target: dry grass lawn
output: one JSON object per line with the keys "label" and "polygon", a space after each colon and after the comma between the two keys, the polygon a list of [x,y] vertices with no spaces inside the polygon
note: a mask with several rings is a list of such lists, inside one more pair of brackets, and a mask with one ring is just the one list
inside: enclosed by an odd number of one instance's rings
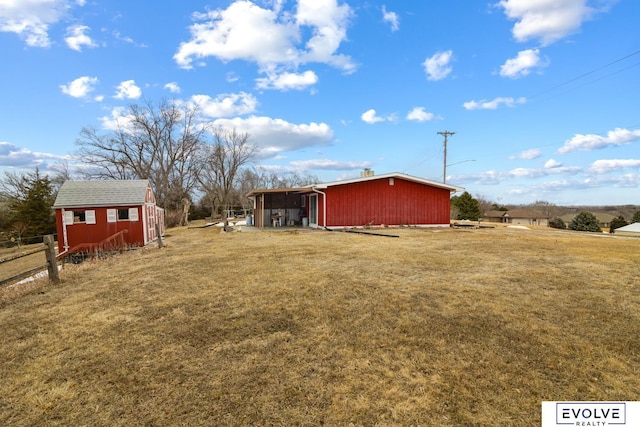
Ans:
{"label": "dry grass lawn", "polygon": [[432,426],[491,425],[539,425],[542,400],[640,400],[640,239],[606,237],[548,230],[491,229],[457,230],[388,229],[400,239],[323,231],[218,233],[216,228],[188,229],[170,229],[163,249],[152,247],[107,259],[64,268],[61,283],[0,304],[0,378],[0,425],[58,426],[269,425],[417,425]]}

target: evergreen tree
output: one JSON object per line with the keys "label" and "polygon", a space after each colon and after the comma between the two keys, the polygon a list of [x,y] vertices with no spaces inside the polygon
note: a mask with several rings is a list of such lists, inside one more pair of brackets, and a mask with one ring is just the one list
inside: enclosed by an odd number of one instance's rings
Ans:
{"label": "evergreen tree", "polygon": [[636,211],[633,216],[631,222],[632,223],[640,223],[640,211]]}
{"label": "evergreen tree", "polygon": [[574,218],[569,225],[570,230],[582,231],[595,232],[601,232],[598,219],[592,212],[584,211],[574,217]]}
{"label": "evergreen tree", "polygon": [[14,193],[10,195],[9,199],[10,219],[11,226],[15,229],[20,229],[21,237],[41,236],[55,233],[56,229],[55,218],[52,208],[55,197],[50,179],[46,176],[41,176],[38,169],[32,173],[22,175],[14,187]]}
{"label": "evergreen tree", "polygon": [[619,216],[616,218],[612,219],[611,223],[610,224],[610,233],[613,233],[615,229],[628,225],[628,223],[624,218],[623,216]]}
{"label": "evergreen tree", "polygon": [[549,227],[555,228],[558,229],[566,229],[567,227],[565,223],[562,219],[558,217],[548,221],[550,222],[548,223]]}
{"label": "evergreen tree", "polygon": [[481,217],[482,213],[479,204],[478,200],[474,199],[471,194],[466,191],[458,197],[454,197],[452,200],[452,204],[457,212],[456,219],[461,220],[465,219],[472,221],[477,221]]}

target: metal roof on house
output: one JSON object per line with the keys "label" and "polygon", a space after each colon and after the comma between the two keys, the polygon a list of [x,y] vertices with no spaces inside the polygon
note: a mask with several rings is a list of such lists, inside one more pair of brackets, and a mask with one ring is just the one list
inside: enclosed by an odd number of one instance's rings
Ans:
{"label": "metal roof on house", "polygon": [[440,182],[433,181],[401,173],[389,173],[387,174],[366,176],[347,180],[337,181],[315,185],[312,187],[323,189],[328,187],[375,180],[390,178],[397,178],[418,183],[440,188],[449,190],[451,192],[463,191],[465,188],[450,185]]}
{"label": "metal roof on house", "polygon": [[397,178],[448,190],[451,192],[456,192],[463,191],[464,188],[424,179],[400,173],[387,173],[389,174],[367,176],[346,180],[323,183],[311,185],[306,187],[294,188],[262,189],[253,190],[247,194],[247,197],[252,197],[258,194],[266,193],[298,192],[302,193],[307,192],[311,192],[315,189],[325,189],[328,187],[368,181],[391,178]]}
{"label": "metal roof on house", "polygon": [[147,188],[149,184],[149,180],[117,180],[95,181],[74,181],[68,180],[60,188],[54,204],[52,208],[95,207],[118,206],[132,206],[143,205],[145,202]]}
{"label": "metal roof on house", "polygon": [[512,209],[506,212],[504,216],[512,218],[548,218],[549,216],[539,211],[534,209],[522,208]]}
{"label": "metal roof on house", "polygon": [[618,228],[615,229],[615,232],[621,231],[626,232],[635,232],[640,233],[640,223],[637,222]]}
{"label": "metal roof on house", "polygon": [[247,197],[251,197],[259,194],[278,193],[304,193],[312,191],[312,185],[307,187],[282,188],[264,189],[259,189],[250,191],[247,195]]}

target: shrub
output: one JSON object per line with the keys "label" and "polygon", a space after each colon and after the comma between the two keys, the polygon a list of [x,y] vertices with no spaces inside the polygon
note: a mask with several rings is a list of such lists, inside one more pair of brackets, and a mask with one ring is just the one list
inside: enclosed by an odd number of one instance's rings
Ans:
{"label": "shrub", "polygon": [[565,222],[560,218],[553,218],[555,219],[551,219],[548,224],[549,226],[550,227],[558,229],[566,229],[567,227]]}
{"label": "shrub", "polygon": [[579,231],[598,232],[602,231],[599,225],[599,222],[596,216],[590,212],[584,211],[574,217],[574,218],[569,225],[568,229]]}
{"label": "shrub", "polygon": [[628,223],[624,218],[623,216],[617,216],[619,217],[613,219],[610,224],[610,228],[609,233],[613,233],[615,229],[628,225]]}

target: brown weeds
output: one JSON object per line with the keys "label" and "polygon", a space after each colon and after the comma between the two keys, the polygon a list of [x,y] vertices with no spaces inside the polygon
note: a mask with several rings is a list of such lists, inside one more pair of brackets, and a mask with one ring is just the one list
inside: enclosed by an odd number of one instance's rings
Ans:
{"label": "brown weeds", "polygon": [[400,239],[323,231],[219,233],[212,228],[171,230],[164,250],[151,247],[106,260],[65,267],[62,285],[13,300],[0,310],[0,321],[4,328],[0,348],[0,425],[477,425],[539,425],[542,400],[639,400],[640,334],[640,284],[638,240],[606,238],[545,230],[426,230],[408,229],[392,230]]}

